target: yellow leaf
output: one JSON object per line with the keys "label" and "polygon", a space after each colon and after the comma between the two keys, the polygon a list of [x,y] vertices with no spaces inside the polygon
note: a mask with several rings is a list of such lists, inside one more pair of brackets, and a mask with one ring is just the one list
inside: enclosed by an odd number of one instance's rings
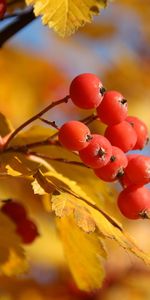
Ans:
{"label": "yellow leaf", "polygon": [[81,0],[83,1],[77,0],[47,0],[49,1],[41,0],[26,0],[27,5],[34,5],[34,11],[36,16],[43,15],[42,17],[43,25],[48,24],[49,27],[54,29],[61,37],[68,36],[75,32],[78,28],[82,26],[86,23],[92,21],[92,16],[98,14],[101,8],[105,8],[107,0]]}
{"label": "yellow leaf", "polygon": [[[74,214],[75,220],[78,226],[86,232],[94,232],[95,228],[95,223],[91,217],[88,208],[87,204],[82,201],[83,195],[87,197],[77,185],[76,183],[66,178],[60,174],[54,171],[49,172],[43,175],[41,171],[37,171],[34,175],[35,180],[31,184],[35,194],[44,195],[47,193],[51,195],[51,199],[49,197],[49,201],[51,200],[52,204],[52,211],[55,211],[56,216],[61,217],[69,215],[72,213]],[[93,203],[89,198],[89,202]]]}
{"label": "yellow leaf", "polygon": [[56,187],[56,186],[47,179],[46,176],[45,177],[39,169],[33,176],[35,178],[33,182],[31,184],[35,195],[36,194],[43,195],[47,194],[51,194],[55,191]]}
{"label": "yellow leaf", "polygon": [[82,206],[80,207],[76,207],[74,210],[74,215],[76,223],[81,229],[88,233],[90,232],[94,232],[96,227],[95,223],[87,208],[85,208]]}
{"label": "yellow leaf", "polygon": [[29,129],[19,133],[11,142],[11,146],[18,146],[25,145],[29,143],[34,143],[39,141],[43,141],[47,139],[51,136],[57,131],[49,127],[36,126],[36,125],[29,128]]}
{"label": "yellow leaf", "polygon": [[47,193],[52,193],[54,190],[54,186],[55,188],[55,190],[67,193],[67,192],[80,199],[85,198],[92,204],[95,204],[95,202],[91,200],[78,184],[74,181],[66,177],[54,170],[52,170],[42,174],[42,173],[43,172],[39,171],[34,174],[34,177],[45,191]]}
{"label": "yellow leaf", "polygon": [[95,209],[91,208],[89,210],[98,229],[100,233],[101,234],[106,238],[114,240],[124,249],[133,253],[138,257],[144,261],[145,263],[150,265],[150,255],[141,250],[135,243],[135,242],[128,233],[126,233],[120,224],[113,218],[109,215],[102,211],[101,212]]}
{"label": "yellow leaf", "polygon": [[4,214],[0,212],[0,269],[4,274],[9,275],[14,275],[19,273],[23,273],[27,268],[27,263],[25,259],[25,256],[24,251],[21,244],[21,240],[19,236],[16,233],[16,227],[14,223]]}
{"label": "yellow leaf", "polygon": [[70,215],[69,217],[65,217],[58,220],[57,222],[60,234],[64,249],[64,252],[69,266],[73,276],[78,286],[82,290],[91,291],[100,288],[102,284],[104,276],[104,271],[102,263],[102,258],[106,258],[106,253],[101,240],[97,237],[96,233],[86,234],[76,226],[74,219]]}
{"label": "yellow leaf", "polygon": [[55,211],[56,216],[61,217],[69,215],[73,212],[74,208],[74,200],[73,196],[67,193],[61,192],[63,193],[61,193],[54,195],[53,196],[51,202],[52,200],[52,210]]}
{"label": "yellow leaf", "polygon": [[51,200],[52,204],[52,210],[55,211],[56,216],[61,217],[67,216],[73,213],[75,220],[76,224],[86,232],[88,233],[90,232],[94,232],[95,230],[95,223],[90,214],[88,210],[88,206],[82,201],[81,201],[73,195],[66,192],[62,192],[58,195],[53,195]]}

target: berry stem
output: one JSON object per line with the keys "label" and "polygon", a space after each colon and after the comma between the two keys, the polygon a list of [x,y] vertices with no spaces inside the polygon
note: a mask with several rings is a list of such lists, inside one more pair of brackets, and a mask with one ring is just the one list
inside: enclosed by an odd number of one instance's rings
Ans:
{"label": "berry stem", "polygon": [[98,118],[98,116],[93,113],[93,114],[90,115],[80,120],[80,122],[81,122],[87,125],[89,124]]}
{"label": "berry stem", "polygon": [[32,117],[19,126],[18,128],[14,130],[15,131],[11,133],[13,134],[10,134],[3,148],[4,151],[8,146],[13,138],[22,130],[27,126],[33,122],[34,121],[40,118],[41,116],[54,107],[63,103],[67,103],[70,97],[68,95],[64,97],[64,98],[57,101],[53,102],[48,106],[41,111],[37,114]]}

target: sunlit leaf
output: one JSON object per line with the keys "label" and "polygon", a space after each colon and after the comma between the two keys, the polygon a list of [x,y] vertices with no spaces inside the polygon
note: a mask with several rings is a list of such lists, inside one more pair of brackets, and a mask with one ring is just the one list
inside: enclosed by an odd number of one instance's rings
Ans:
{"label": "sunlit leaf", "polygon": [[43,15],[42,17],[43,25],[48,24],[49,27],[54,29],[57,33],[63,37],[69,35],[70,35],[76,31],[79,27],[84,25],[87,22],[91,22],[92,16],[98,14],[100,10],[106,6],[106,0],[83,0],[82,2],[78,0],[57,0],[53,1],[48,0],[47,2],[43,1],[35,0],[26,0],[27,5],[33,4],[34,6],[34,11],[36,16]]}
{"label": "sunlit leaf", "polygon": [[29,128],[29,129],[19,133],[11,142],[11,145],[14,146],[18,146],[25,145],[30,143],[34,143],[39,141],[43,141],[47,139],[51,136],[57,131],[55,130],[50,127],[37,126],[33,126]]}
{"label": "sunlit leaf", "polygon": [[101,259],[106,257],[106,253],[102,243],[100,239],[98,239],[95,233],[88,234],[88,235],[78,228],[75,223],[72,217],[64,217],[57,221],[64,250],[65,255],[71,271],[76,282],[78,286],[81,290],[91,291],[97,289],[101,287],[104,277],[104,271]]}
{"label": "sunlit leaf", "polygon": [[61,181],[57,183],[57,172],[55,175],[56,177],[50,175],[50,173],[47,173],[47,178],[55,185],[56,183],[56,193],[52,194],[52,208],[55,212],[56,216],[62,217],[67,216],[74,214],[76,224],[80,227],[86,232],[90,232],[95,230],[95,224],[98,229],[100,234],[104,236],[104,238],[112,239],[119,243],[122,248],[127,250],[133,253],[138,257],[142,259],[145,263],[150,264],[150,256],[140,249],[136,245],[134,241],[124,230],[119,222],[100,207],[100,205],[94,204],[86,198],[82,198],[82,196],[76,192],[75,187],[73,191],[67,187],[61,184]]}

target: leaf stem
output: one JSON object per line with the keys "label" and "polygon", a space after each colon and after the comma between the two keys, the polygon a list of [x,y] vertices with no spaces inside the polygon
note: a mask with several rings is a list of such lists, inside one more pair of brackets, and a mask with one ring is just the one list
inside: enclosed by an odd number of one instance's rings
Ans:
{"label": "leaf stem", "polygon": [[38,119],[44,114],[51,109],[56,106],[63,103],[67,103],[70,97],[68,95],[64,97],[64,98],[57,101],[53,102],[48,106],[38,113],[26,121],[22,124],[10,134],[3,148],[4,151],[8,146],[14,137],[22,130],[27,126],[33,122],[34,121]]}

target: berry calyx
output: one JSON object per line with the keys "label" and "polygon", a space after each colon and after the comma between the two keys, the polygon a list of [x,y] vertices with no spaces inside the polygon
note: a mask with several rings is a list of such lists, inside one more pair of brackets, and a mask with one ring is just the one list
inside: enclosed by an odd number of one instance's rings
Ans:
{"label": "berry calyx", "polygon": [[76,151],[78,151],[86,147],[89,143],[92,137],[89,129],[86,125],[81,122],[77,121],[70,121],[62,125],[62,126],[59,131],[59,140],[62,145],[69,150]]}
{"label": "berry calyx", "polygon": [[117,180],[118,178],[119,177],[124,174],[124,168],[126,168],[128,161],[123,151],[117,147],[112,146],[112,155],[109,162],[103,167],[99,169],[95,169],[94,171],[97,177],[107,182],[111,182]]}
{"label": "berry calyx", "polygon": [[139,150],[143,149],[146,144],[147,144],[149,139],[148,136],[148,129],[146,125],[143,121],[136,117],[128,116],[126,119],[126,121],[130,123],[133,127],[137,135],[137,141],[133,149],[139,149]]}
{"label": "berry calyx", "polygon": [[150,210],[150,191],[146,188],[143,186],[144,187],[134,186],[129,186],[120,193],[118,199],[118,206],[121,212],[126,218],[131,219],[148,218]]}
{"label": "berry calyx", "polygon": [[104,95],[103,99],[99,106],[98,105],[97,112],[98,116],[102,122],[108,125],[114,125],[119,123],[125,120],[127,116],[128,108],[127,101],[119,92],[115,91],[107,91]]}
{"label": "berry calyx", "polygon": [[79,151],[79,154],[81,159],[84,163],[86,165],[95,169],[96,168],[100,168],[107,164],[112,154],[112,147],[110,143],[106,138],[101,135],[95,134],[94,135],[93,133],[92,138],[87,147],[86,146],[83,150]]}
{"label": "berry calyx", "polygon": [[72,82],[71,81],[70,89],[69,94],[70,92],[70,97],[74,104],[80,108],[86,109],[90,109],[98,107],[98,106],[102,100],[105,89],[104,89],[101,81],[95,74],[89,73],[83,73],[74,78]]}
{"label": "berry calyx", "polygon": [[113,146],[119,147],[122,151],[126,152],[130,150],[132,150],[135,145],[137,140],[137,136],[135,131],[132,126],[128,122],[124,121],[116,125],[108,126],[105,131],[105,136],[110,142]]}
{"label": "berry calyx", "polygon": [[129,179],[133,184],[138,184],[143,185],[150,182],[150,157],[142,156],[143,155],[138,155],[132,159],[128,162],[127,168],[125,169],[125,173]]}
{"label": "berry calyx", "polygon": [[5,214],[16,223],[20,222],[21,221],[26,218],[26,211],[22,204],[21,204],[17,202],[15,202],[11,200],[6,200],[1,208],[1,211]]}
{"label": "berry calyx", "polygon": [[39,235],[37,227],[33,221],[28,219],[25,219],[23,220],[17,224],[17,226],[16,231],[21,238],[23,243],[25,244],[29,244],[33,242]]}

